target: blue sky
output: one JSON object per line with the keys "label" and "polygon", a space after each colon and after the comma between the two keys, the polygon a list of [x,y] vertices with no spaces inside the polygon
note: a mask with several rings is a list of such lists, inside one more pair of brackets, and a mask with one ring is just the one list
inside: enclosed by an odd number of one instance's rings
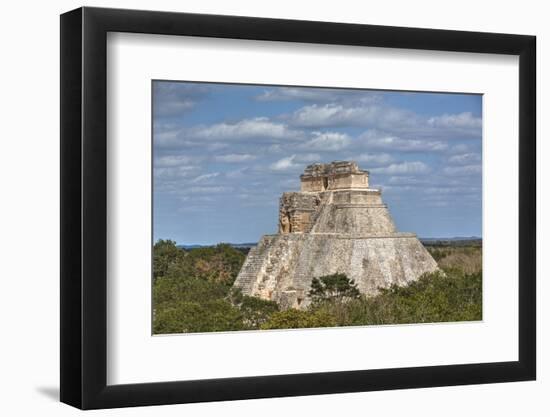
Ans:
{"label": "blue sky", "polygon": [[307,164],[339,160],[355,160],[362,169],[370,170],[370,185],[383,188],[382,197],[388,205],[399,231],[416,233],[421,237],[481,236],[482,222],[482,95],[476,95],[271,86],[159,81],[153,81],[153,171],[154,239],[171,239],[180,244],[209,244],[221,242],[256,242],[263,235],[277,232],[278,201],[282,191],[299,191],[299,176]]}

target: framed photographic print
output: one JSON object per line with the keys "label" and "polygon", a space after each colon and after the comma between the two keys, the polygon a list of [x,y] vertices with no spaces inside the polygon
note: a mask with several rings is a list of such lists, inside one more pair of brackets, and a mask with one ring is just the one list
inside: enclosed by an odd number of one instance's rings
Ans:
{"label": "framed photographic print", "polygon": [[528,36],[227,16],[90,8],[82,8],[61,15],[61,401],[85,409],[531,380],[536,376],[535,257],[535,37]]}

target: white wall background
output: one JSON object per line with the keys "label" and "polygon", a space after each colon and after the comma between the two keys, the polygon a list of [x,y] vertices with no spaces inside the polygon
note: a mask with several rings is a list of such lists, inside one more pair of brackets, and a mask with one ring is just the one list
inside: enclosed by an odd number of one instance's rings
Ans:
{"label": "white wall background", "polygon": [[[78,411],[58,402],[59,277],[59,14],[82,5],[78,1],[60,0],[56,2],[8,2],[3,5],[0,27],[1,57],[0,119],[2,123],[0,146],[0,176],[2,196],[0,207],[0,274],[2,282],[0,309],[2,336],[0,346],[0,409],[3,415],[76,415]],[[550,149],[541,139],[549,134],[549,125],[542,117],[550,96],[550,84],[543,74],[550,74],[550,28],[544,1],[528,0],[519,2],[463,0],[459,2],[425,1],[389,1],[372,3],[343,0],[336,2],[281,0],[266,2],[250,0],[189,0],[185,2],[173,0],[146,0],[98,1],[88,0],[85,5],[206,13],[243,15],[449,29],[533,34],[538,37],[538,158],[539,260],[550,250],[550,223],[539,214],[550,209],[550,193],[542,188],[550,174],[550,168],[541,164],[550,157]],[[547,394],[550,390],[550,363],[547,357],[550,341],[550,326],[545,322],[550,313],[550,303],[544,301],[550,296],[549,265],[539,261],[538,310],[539,352],[538,381],[534,382],[291,398],[99,411],[96,415],[162,416],[187,414],[197,416],[264,416],[308,414],[323,416],[350,414],[429,416],[519,415],[542,416],[550,412]]]}

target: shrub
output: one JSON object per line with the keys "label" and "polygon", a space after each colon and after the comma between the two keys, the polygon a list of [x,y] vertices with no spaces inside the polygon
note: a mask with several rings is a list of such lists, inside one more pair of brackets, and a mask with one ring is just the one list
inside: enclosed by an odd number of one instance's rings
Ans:
{"label": "shrub", "polygon": [[342,301],[359,297],[360,293],[353,280],[351,280],[344,274],[337,273],[316,278],[313,278],[310,290],[308,294],[313,303],[317,303],[327,301]]}
{"label": "shrub", "polygon": [[223,299],[227,294],[227,288],[221,284],[211,283],[202,279],[193,277],[177,276],[169,276],[156,281],[153,287],[153,298],[155,308],[167,304],[182,301],[188,301],[197,302],[203,300]]}
{"label": "shrub", "polygon": [[474,274],[482,271],[482,247],[477,245],[461,246],[452,245],[448,246],[427,246],[428,251],[437,262],[440,267],[444,269],[453,268],[457,268],[468,274]]}
{"label": "shrub", "polygon": [[320,306],[326,313],[335,317],[339,325],[368,325],[391,324],[421,323],[457,321],[474,321],[482,319],[482,274],[463,274],[462,272],[449,270],[445,275],[440,273],[427,274],[406,286],[400,287],[395,285],[386,289],[381,289],[379,295],[372,297],[363,297],[349,302],[342,306],[333,306],[329,304],[324,304]]}
{"label": "shrub", "polygon": [[332,316],[323,311],[305,311],[293,309],[288,309],[288,310],[277,312],[272,315],[268,321],[261,326],[261,329],[284,329],[307,328],[328,327],[332,327],[336,325],[336,322]]}
{"label": "shrub", "polygon": [[219,300],[180,301],[169,305],[156,311],[153,330],[155,334],[170,333],[201,332],[226,331],[232,331],[244,329],[241,312],[227,301],[218,299]]}
{"label": "shrub", "polygon": [[250,329],[259,329],[262,325],[268,321],[273,314],[279,311],[279,307],[277,303],[273,301],[265,300],[260,298],[243,295],[240,289],[232,289],[229,295],[229,298],[233,305],[238,307],[243,317],[243,324]]}

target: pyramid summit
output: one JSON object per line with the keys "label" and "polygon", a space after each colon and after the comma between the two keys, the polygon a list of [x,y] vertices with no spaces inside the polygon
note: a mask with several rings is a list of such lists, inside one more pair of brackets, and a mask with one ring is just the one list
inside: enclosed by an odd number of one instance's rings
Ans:
{"label": "pyramid summit", "polygon": [[356,283],[360,292],[367,295],[375,295],[380,287],[385,288],[393,284],[404,285],[419,278],[422,274],[437,271],[438,265],[414,234],[397,232],[387,206],[382,200],[381,190],[369,187],[369,171],[361,170],[354,161],[337,161],[327,164],[318,163],[307,166],[301,176],[301,192],[284,192],[280,199],[278,234],[264,235],[255,247],[251,249],[234,284],[243,294],[275,301],[283,308],[306,308],[310,303],[308,295],[313,278],[336,273],[344,273]]}

